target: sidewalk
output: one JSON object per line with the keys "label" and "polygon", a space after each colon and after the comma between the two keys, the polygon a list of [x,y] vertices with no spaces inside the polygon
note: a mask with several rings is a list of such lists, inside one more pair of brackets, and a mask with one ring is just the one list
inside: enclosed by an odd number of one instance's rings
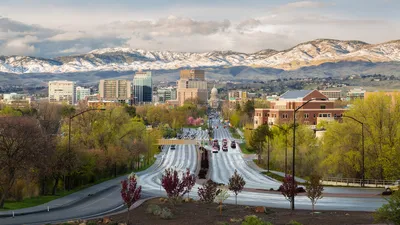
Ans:
{"label": "sidewalk", "polygon": [[[91,196],[99,194],[115,187],[120,186],[121,181],[127,178],[127,175],[123,175],[118,177],[90,187],[73,193],[69,195],[59,198],[44,204],[32,207],[15,210],[0,211],[0,217],[9,217],[21,215],[31,214],[48,211],[48,208],[50,211],[60,209],[71,206],[86,199],[91,197]],[[148,168],[149,169],[157,165],[158,161],[163,160],[164,151],[155,157],[157,158],[153,165]],[[144,170],[135,174],[139,175],[144,174]]]}

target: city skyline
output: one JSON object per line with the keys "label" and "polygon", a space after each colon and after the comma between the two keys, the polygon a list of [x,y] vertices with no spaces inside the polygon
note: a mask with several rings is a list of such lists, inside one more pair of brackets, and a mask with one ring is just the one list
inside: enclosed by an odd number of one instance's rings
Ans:
{"label": "city skyline", "polygon": [[327,1],[238,1],[230,2],[222,1],[197,3],[193,1],[175,1],[171,3],[160,1],[150,1],[146,2],[117,0],[111,4],[104,1],[88,1],[82,2],[74,1],[13,1],[5,0],[0,8],[0,55],[27,55],[49,57],[86,53],[94,49],[109,47],[126,47],[153,50],[187,51],[196,52],[219,50],[230,50],[248,53],[270,48],[278,50],[286,49],[302,42],[320,38],[328,38],[344,40],[358,40],[370,43],[378,43],[398,39],[400,35],[400,16],[395,11],[400,7],[400,3],[392,0],[381,1],[375,0],[346,2],[341,0]]}

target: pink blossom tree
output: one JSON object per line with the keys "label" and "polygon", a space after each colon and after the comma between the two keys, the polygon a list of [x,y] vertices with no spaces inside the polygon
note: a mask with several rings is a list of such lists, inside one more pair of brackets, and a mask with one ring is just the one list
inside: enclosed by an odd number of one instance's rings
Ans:
{"label": "pink blossom tree", "polygon": [[187,123],[188,125],[192,125],[194,121],[194,118],[193,117],[189,117],[187,120]]}
{"label": "pink blossom tree", "polygon": [[140,199],[141,195],[141,186],[137,186],[137,178],[136,174],[132,173],[127,177],[129,178],[122,181],[121,182],[121,196],[124,202],[128,209],[127,218],[127,224],[129,225],[129,210],[132,205],[138,200]]}

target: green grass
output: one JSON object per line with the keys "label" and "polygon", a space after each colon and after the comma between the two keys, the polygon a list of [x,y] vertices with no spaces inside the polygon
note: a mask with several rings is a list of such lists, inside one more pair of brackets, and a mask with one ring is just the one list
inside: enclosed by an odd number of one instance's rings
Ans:
{"label": "green grass", "polygon": [[245,143],[240,143],[242,144],[239,144],[241,151],[242,149],[243,154],[255,154],[255,151],[253,149],[247,148]]}
{"label": "green grass", "polygon": [[[107,177],[109,178],[104,178],[92,183],[77,187],[69,191],[59,191],[58,190],[57,195],[50,195],[40,196],[29,198],[24,199],[21,201],[6,201],[3,209],[0,209],[0,211],[13,210],[25,208],[32,207],[39,205],[44,204],[51,201],[68,195],[92,186],[115,178],[116,177]],[[152,159],[149,164],[142,167],[133,171],[134,172],[138,172],[143,171],[147,169],[154,164],[155,160],[156,159]]]}
{"label": "green grass", "polygon": [[267,176],[272,178],[281,182],[283,182],[283,177],[273,173],[269,172],[261,172],[265,175],[267,175]]}
{"label": "green grass", "polygon": [[233,138],[237,139],[241,139],[241,137],[238,133],[236,129],[232,127],[229,127],[229,130],[232,135]]}

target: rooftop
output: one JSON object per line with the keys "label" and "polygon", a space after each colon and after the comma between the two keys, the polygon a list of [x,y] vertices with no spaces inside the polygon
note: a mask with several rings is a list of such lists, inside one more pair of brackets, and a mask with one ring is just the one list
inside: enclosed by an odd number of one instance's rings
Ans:
{"label": "rooftop", "polygon": [[292,91],[288,91],[284,93],[284,94],[279,97],[282,99],[296,99],[303,98],[312,92],[314,90],[296,90]]}

